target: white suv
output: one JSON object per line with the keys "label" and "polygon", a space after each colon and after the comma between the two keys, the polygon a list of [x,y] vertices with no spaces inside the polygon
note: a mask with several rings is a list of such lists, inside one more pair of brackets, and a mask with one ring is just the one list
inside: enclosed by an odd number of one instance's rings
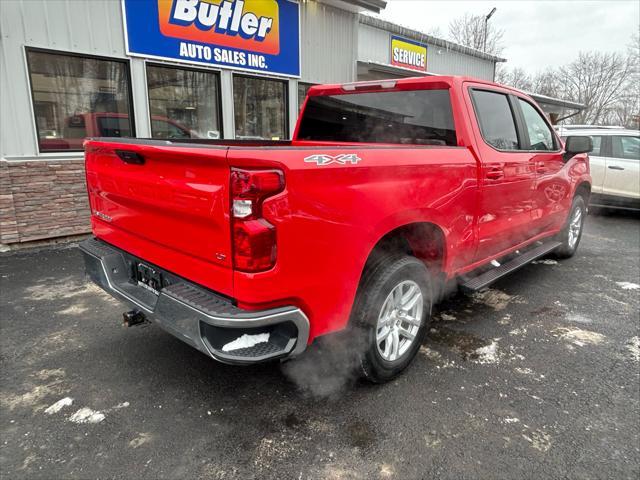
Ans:
{"label": "white suv", "polygon": [[590,136],[593,140],[593,151],[589,154],[591,173],[593,181],[590,205],[626,209],[640,209],[640,131],[624,129],[623,127],[613,127],[577,125],[556,126],[558,133],[564,141],[567,136]]}

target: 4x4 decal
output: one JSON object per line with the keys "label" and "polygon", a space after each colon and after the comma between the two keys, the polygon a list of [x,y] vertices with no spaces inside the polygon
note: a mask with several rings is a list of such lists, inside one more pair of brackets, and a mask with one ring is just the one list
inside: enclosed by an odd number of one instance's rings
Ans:
{"label": "4x4 decal", "polygon": [[320,166],[331,165],[329,164],[336,163],[342,165],[349,163],[355,165],[362,159],[356,155],[358,154],[349,153],[351,154],[341,154],[334,156],[326,154],[317,154],[309,156],[304,158],[304,163],[315,163]]}

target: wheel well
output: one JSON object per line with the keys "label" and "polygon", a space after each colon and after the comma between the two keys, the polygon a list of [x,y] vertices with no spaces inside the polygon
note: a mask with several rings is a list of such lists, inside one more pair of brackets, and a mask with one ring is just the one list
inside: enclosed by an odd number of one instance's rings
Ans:
{"label": "wheel well", "polygon": [[591,185],[587,182],[581,182],[576,189],[575,196],[579,195],[583,197],[584,200],[586,205],[588,205],[591,192]]}
{"label": "wheel well", "polygon": [[445,249],[444,235],[441,229],[433,223],[421,222],[404,225],[397,228],[384,235],[374,247],[367,260],[367,266],[371,266],[382,257],[397,253],[404,253],[415,257],[422,261],[435,277],[439,275],[443,268]]}

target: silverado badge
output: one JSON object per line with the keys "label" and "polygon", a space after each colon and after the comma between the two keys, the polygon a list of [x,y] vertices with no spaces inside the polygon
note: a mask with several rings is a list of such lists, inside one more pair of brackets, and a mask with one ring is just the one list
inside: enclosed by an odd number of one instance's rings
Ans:
{"label": "silverado badge", "polygon": [[356,164],[362,159],[355,154],[352,153],[348,154],[341,154],[333,156],[326,154],[317,154],[306,157],[304,160],[305,163],[315,163],[320,166],[329,165],[333,163],[344,165],[348,163],[352,164]]}

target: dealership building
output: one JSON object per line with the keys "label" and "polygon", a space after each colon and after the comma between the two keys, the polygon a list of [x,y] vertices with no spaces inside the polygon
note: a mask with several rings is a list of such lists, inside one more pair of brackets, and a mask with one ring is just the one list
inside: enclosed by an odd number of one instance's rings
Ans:
{"label": "dealership building", "polygon": [[[385,8],[386,0],[83,0],[5,0],[0,3],[0,249],[31,242],[68,238],[89,233],[89,213],[85,189],[82,142],[87,136],[155,138],[266,139],[290,139],[307,88],[316,83],[339,83],[432,74],[468,75],[492,81],[497,63],[502,59],[369,16]],[[550,99],[550,108],[559,107]]]}

